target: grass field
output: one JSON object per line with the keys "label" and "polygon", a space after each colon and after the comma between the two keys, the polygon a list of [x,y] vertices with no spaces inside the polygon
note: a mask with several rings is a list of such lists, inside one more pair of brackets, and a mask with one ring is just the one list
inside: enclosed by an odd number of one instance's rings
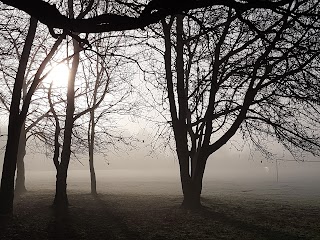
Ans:
{"label": "grass field", "polygon": [[[109,190],[101,191],[98,198],[93,198],[87,191],[81,190],[81,182],[70,184],[69,195],[70,206],[68,212],[63,215],[57,215],[50,206],[54,196],[54,188],[44,189],[45,185],[39,185],[41,189],[37,189],[36,185],[30,188],[29,192],[15,199],[13,216],[0,216],[0,240],[51,239],[119,239],[165,240],[174,239],[178,240],[197,239],[209,240],[220,239],[258,240],[263,239],[284,240],[320,240],[320,199],[316,197],[301,197],[293,194],[291,188],[287,193],[276,189],[266,191],[262,189],[243,188],[237,191],[232,191],[232,188],[223,192],[227,187],[222,185],[216,193],[212,192],[203,195],[202,201],[205,207],[200,211],[189,211],[179,208],[182,199],[180,193],[167,192],[163,191],[171,186],[171,190],[176,190],[177,186],[170,182],[144,184],[140,190],[136,187],[142,185],[137,182],[127,182],[123,180],[109,185]],[[284,197],[291,192],[295,197]],[[205,189],[207,192],[210,187],[206,185]],[[154,189],[156,184],[159,191]],[[235,189],[240,189],[236,185]]]}

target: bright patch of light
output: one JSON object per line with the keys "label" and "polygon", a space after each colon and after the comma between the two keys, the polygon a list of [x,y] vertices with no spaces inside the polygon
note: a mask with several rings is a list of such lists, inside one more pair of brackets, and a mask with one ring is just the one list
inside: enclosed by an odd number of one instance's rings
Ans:
{"label": "bright patch of light", "polygon": [[44,82],[49,84],[53,83],[53,87],[67,87],[69,74],[69,69],[67,65],[62,63],[53,68],[48,75],[44,80]]}
{"label": "bright patch of light", "polygon": [[269,173],[270,170],[269,167],[264,167],[264,170],[267,172],[265,173]]}

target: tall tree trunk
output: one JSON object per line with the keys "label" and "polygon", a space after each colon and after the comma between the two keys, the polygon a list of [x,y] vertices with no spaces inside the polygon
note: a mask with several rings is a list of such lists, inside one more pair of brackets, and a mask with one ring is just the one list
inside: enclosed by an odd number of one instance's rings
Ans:
{"label": "tall tree trunk", "polygon": [[71,147],[72,131],[74,123],[74,111],[75,107],[74,105],[75,97],[75,93],[74,89],[77,70],[78,70],[79,60],[79,52],[81,49],[78,42],[74,39],[73,42],[74,50],[75,54],[73,58],[71,70],[69,76],[68,82],[67,99],[66,117],[64,134],[62,151],[61,154],[61,161],[57,169],[56,182],[56,192],[53,205],[59,209],[65,209],[69,204],[67,194],[67,175],[71,152]]}
{"label": "tall tree trunk", "polygon": [[95,196],[97,195],[96,182],[96,176],[94,166],[94,150],[95,132],[95,116],[94,111],[93,109],[90,113],[90,121],[89,125],[91,125],[91,128],[89,128],[89,151],[89,165],[90,171],[91,189],[91,194]]}
{"label": "tall tree trunk", "polygon": [[25,173],[24,158],[26,154],[26,137],[25,124],[23,124],[21,130],[20,138],[19,142],[19,146],[17,158],[17,172],[15,188],[15,194],[19,194],[18,195],[26,192],[27,191],[25,185]]}
{"label": "tall tree trunk", "polygon": [[[95,128],[96,124],[95,119],[95,108],[94,108],[90,110],[90,119],[89,123],[88,134],[89,162],[90,175],[91,187],[91,194],[94,196],[98,195],[97,194],[96,177],[94,165],[94,154],[95,134]],[[99,85],[98,82],[99,78],[98,76],[101,74],[98,74],[97,78],[95,84],[93,95],[93,105],[97,107],[97,93]],[[98,65],[97,63],[97,67],[98,69]]]}
{"label": "tall tree trunk", "polygon": [[97,191],[96,176],[94,166],[93,157],[93,153],[92,156],[89,157],[89,162],[90,172],[91,188],[91,193],[94,197],[95,196],[97,195]]}
{"label": "tall tree trunk", "polygon": [[[26,131],[25,120],[21,128],[21,132],[20,136],[18,153],[17,160],[17,172],[15,188],[15,194],[19,195],[24,193],[27,191],[25,185],[25,171],[24,158],[26,154],[26,140],[27,142],[26,135]],[[22,87],[22,98],[24,102],[27,94],[27,87],[26,80],[24,77]]]}
{"label": "tall tree trunk", "polygon": [[185,73],[184,60],[184,44],[183,35],[184,37],[183,22],[184,16],[180,15],[177,15],[176,20],[176,31],[177,35],[176,46],[176,64],[175,64],[177,79],[177,93],[179,110],[178,115],[179,119],[176,124],[173,124],[178,155],[180,167],[180,175],[184,199],[182,205],[182,207],[190,209],[196,209],[201,207],[200,197],[202,189],[202,180],[204,169],[198,168],[198,161],[193,161],[192,156],[189,150],[188,141],[188,127],[186,121],[187,121],[188,105],[188,79]]}
{"label": "tall tree trunk", "polygon": [[19,140],[23,123],[25,119],[21,119],[19,112],[19,108],[21,99],[21,92],[23,84],[26,69],[33,41],[35,36],[37,24],[37,20],[35,18],[31,18],[29,27],[25,43],[21,57],[14,85],[11,103],[10,107],[10,111],[8,129],[8,135],[5,154],[4,159],[1,182],[0,193],[0,213],[12,213],[13,209],[14,187],[14,180],[16,168],[18,151],[19,145]]}

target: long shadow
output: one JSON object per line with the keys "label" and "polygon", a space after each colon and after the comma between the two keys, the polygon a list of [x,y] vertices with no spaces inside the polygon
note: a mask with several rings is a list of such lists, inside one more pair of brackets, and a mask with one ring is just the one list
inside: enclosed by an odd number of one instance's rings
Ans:
{"label": "long shadow", "polygon": [[111,207],[106,204],[105,200],[102,200],[100,196],[96,195],[95,197],[94,195],[95,202],[101,206],[103,210],[104,216],[106,216],[108,223],[111,224],[112,233],[113,237],[117,237],[114,239],[118,239],[138,240],[143,238],[141,237],[139,233],[134,231],[129,228],[124,219],[120,216],[115,215],[110,209],[110,208]]}
{"label": "long shadow", "polygon": [[51,206],[50,207],[51,218],[48,224],[48,228],[47,231],[48,235],[48,239],[81,239],[81,238],[77,232],[74,227],[73,219],[70,217],[69,210],[68,208],[64,209],[57,209]]}
{"label": "long shadow", "polygon": [[109,206],[98,196],[92,198],[91,202],[87,204],[95,204],[94,208],[83,209],[79,212],[76,205],[63,210],[51,208],[51,220],[48,225],[48,239],[61,239],[71,240],[75,239],[79,240],[83,239],[116,240],[120,239],[125,240],[136,240],[141,239],[139,234],[129,229],[126,223],[121,217],[117,216],[111,211]]}
{"label": "long shadow", "polygon": [[274,239],[289,240],[307,240],[307,238],[290,233],[279,230],[273,229],[267,226],[262,226],[257,224],[251,223],[245,221],[246,217],[245,215],[241,217],[244,220],[237,219],[227,214],[216,211],[212,208],[204,206],[200,209],[198,209],[198,213],[207,218],[217,220],[222,223],[229,226],[243,230],[245,232],[250,232],[258,236],[262,236],[265,239],[276,240]]}
{"label": "long shadow", "polygon": [[12,225],[12,223],[14,220],[14,216],[11,214],[0,214],[0,239],[9,239],[8,234],[8,230],[7,232],[8,226]]}

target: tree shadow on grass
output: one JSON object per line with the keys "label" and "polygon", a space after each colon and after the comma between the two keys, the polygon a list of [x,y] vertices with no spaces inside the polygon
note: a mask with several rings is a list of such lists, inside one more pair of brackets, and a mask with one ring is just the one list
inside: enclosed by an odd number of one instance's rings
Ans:
{"label": "tree shadow on grass", "polygon": [[[295,240],[308,240],[303,236],[297,236],[296,234],[288,232],[284,229],[276,229],[269,224],[265,224],[265,219],[259,219],[259,217],[256,217],[255,221],[249,220],[253,218],[246,213],[239,212],[239,217],[235,217],[230,214],[220,211],[211,207],[203,206],[202,208],[197,210],[197,213],[202,215],[204,218],[214,220],[219,222],[226,226],[230,226],[230,228],[236,229],[240,231],[240,232],[249,233],[264,239],[268,239]],[[275,222],[273,226],[277,224]]]}
{"label": "tree shadow on grass", "polygon": [[50,219],[48,223],[47,234],[48,232],[48,239],[81,239],[78,232],[76,230],[74,225],[73,218],[70,216],[69,209],[56,209],[51,206],[50,209],[50,215],[51,213]]}
{"label": "tree shadow on grass", "polygon": [[126,239],[131,240],[141,239],[139,234],[129,229],[124,220],[110,211],[110,207],[102,200],[97,196],[93,197],[89,194],[87,195],[82,195],[85,199],[85,206],[80,206],[75,203],[66,209],[51,209],[51,219],[49,222],[47,231],[48,233],[48,239],[90,239],[104,239],[109,240]]}
{"label": "tree shadow on grass", "polygon": [[9,229],[11,225],[12,227],[12,223],[14,220],[14,218],[12,214],[0,214],[0,239],[9,239],[9,236],[8,238],[4,238],[8,235],[5,233],[9,232],[8,229],[8,227]]}
{"label": "tree shadow on grass", "polygon": [[96,203],[103,212],[102,216],[105,216],[106,221],[110,227],[112,231],[110,231],[114,237],[115,236],[117,237],[114,239],[129,239],[136,240],[141,239],[141,237],[139,233],[134,231],[127,226],[129,225],[125,222],[124,218],[119,215],[117,215],[111,211],[110,210],[110,204],[108,207],[108,204],[98,195],[97,194],[94,198]]}

